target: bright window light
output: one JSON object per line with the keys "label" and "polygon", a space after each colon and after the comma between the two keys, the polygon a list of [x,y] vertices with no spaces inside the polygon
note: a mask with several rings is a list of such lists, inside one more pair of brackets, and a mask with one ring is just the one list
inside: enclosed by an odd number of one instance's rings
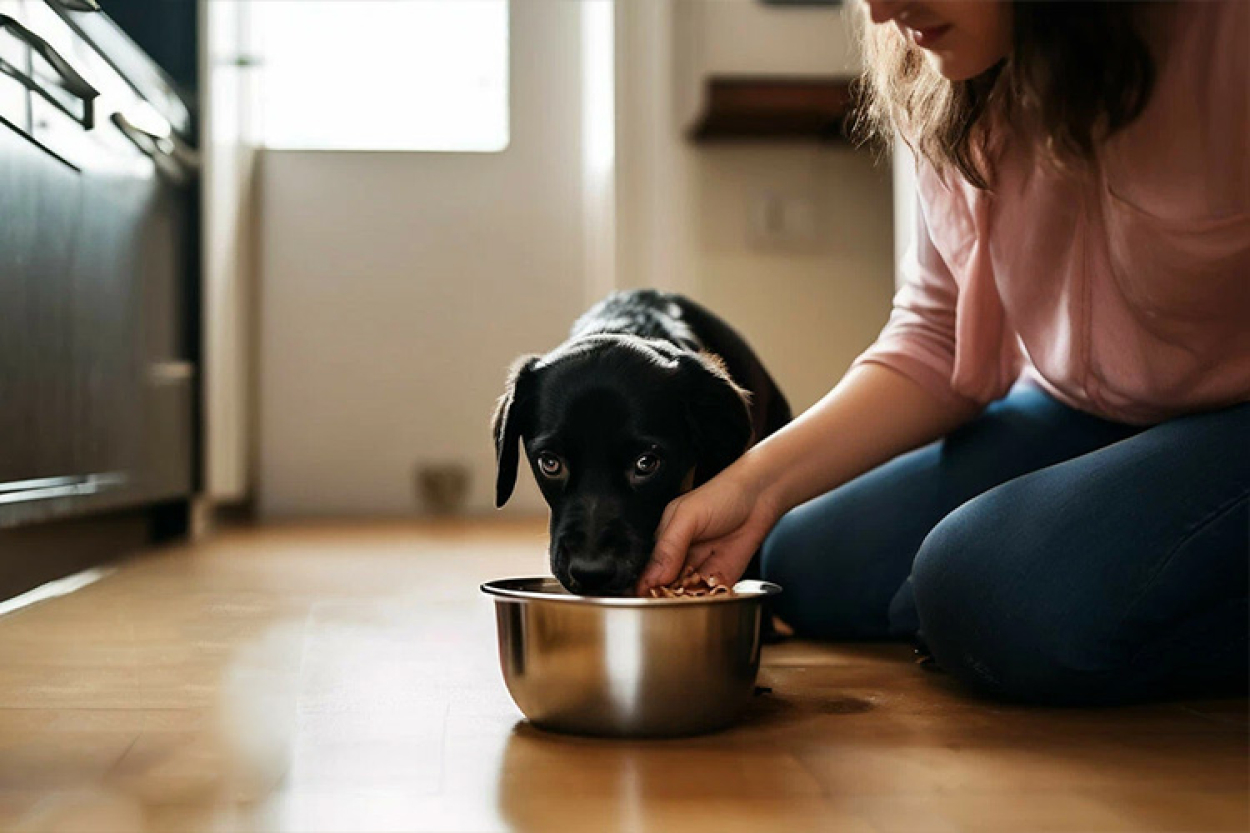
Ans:
{"label": "bright window light", "polygon": [[509,143],[508,0],[262,0],[249,5],[261,62],[260,113],[265,146],[276,148],[311,149],[499,152]]}

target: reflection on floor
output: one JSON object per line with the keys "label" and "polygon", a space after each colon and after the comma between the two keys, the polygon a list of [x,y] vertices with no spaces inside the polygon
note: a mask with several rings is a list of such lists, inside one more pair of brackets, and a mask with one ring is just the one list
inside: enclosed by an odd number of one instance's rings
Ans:
{"label": "reflection on floor", "polygon": [[767,649],[761,683],[772,687],[741,726],[722,734],[681,741],[613,742],[549,736],[522,723],[498,676],[491,605],[476,589],[483,579],[543,572],[545,535],[540,524],[316,526],[230,533],[206,544],[151,553],[75,594],[0,618],[0,830],[476,831],[537,830],[1008,831],[1245,830],[1248,821],[1247,706],[1244,700],[1193,702],[1115,710],[1031,710],[978,701],[912,664],[904,646],[821,646],[795,642]]}

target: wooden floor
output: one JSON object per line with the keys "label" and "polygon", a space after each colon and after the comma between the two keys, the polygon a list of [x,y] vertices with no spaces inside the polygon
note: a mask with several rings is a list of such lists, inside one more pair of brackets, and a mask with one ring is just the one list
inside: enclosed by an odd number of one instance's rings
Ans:
{"label": "wooden floor", "polygon": [[1031,710],[978,701],[911,664],[907,648],[787,644],[767,649],[761,683],[771,687],[741,726],[719,735],[680,741],[608,742],[545,735],[524,723],[504,690],[496,661],[491,603],[476,590],[483,579],[544,572],[541,526],[431,527],[380,525],[236,532],[203,545],[153,552],[79,592],[0,618],[0,831],[488,831],[501,830],[810,831],[1235,831],[1248,827],[1247,704],[1243,700],[1182,703],[1114,710]]}

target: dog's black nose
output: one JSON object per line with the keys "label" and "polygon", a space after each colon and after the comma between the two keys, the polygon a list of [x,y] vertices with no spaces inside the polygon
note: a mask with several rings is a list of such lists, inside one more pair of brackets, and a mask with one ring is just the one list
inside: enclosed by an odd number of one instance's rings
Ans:
{"label": "dog's black nose", "polygon": [[569,565],[569,573],[573,580],[577,582],[578,588],[584,593],[593,593],[601,591],[609,585],[615,576],[615,565],[609,560],[601,559],[597,560],[574,560]]}

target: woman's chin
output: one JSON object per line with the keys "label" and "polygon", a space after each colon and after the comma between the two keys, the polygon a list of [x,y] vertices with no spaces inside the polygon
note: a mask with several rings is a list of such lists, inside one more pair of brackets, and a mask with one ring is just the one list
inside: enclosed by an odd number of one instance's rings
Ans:
{"label": "woman's chin", "polygon": [[939,51],[925,50],[926,57],[932,67],[948,80],[954,82],[966,81],[976,77],[992,68],[997,61],[977,60],[972,60],[967,56],[945,50]]}

